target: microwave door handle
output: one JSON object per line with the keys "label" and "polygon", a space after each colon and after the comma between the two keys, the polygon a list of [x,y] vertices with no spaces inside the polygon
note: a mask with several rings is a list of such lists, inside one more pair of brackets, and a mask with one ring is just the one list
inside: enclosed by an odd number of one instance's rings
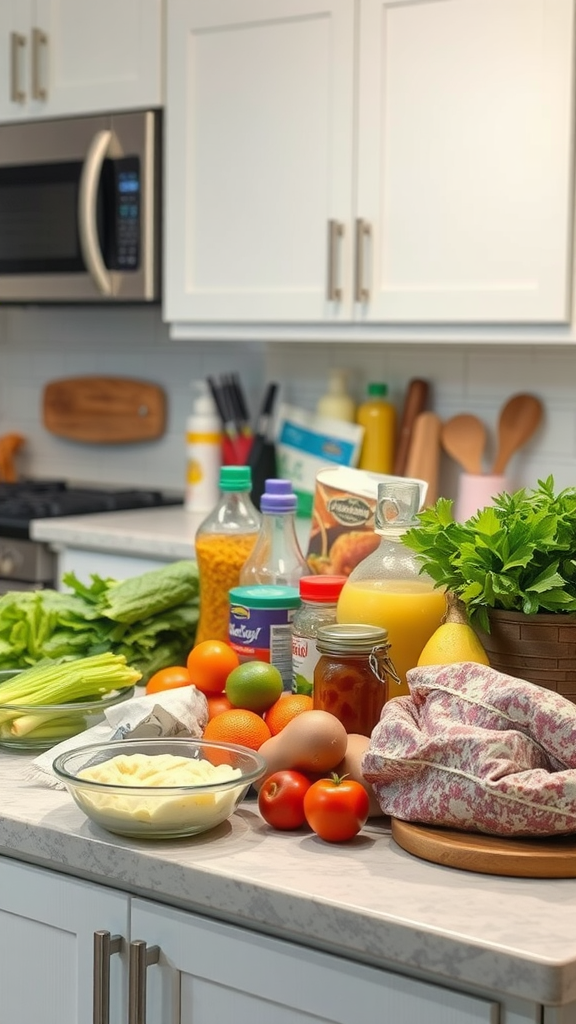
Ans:
{"label": "microwave door handle", "polygon": [[94,135],[89,147],[80,176],[78,206],[78,219],[80,246],[86,267],[99,291],[104,295],[108,296],[113,294],[112,277],[105,265],[99,243],[97,224],[97,209],[98,187],[104,161],[116,140],[111,130],[101,130]]}

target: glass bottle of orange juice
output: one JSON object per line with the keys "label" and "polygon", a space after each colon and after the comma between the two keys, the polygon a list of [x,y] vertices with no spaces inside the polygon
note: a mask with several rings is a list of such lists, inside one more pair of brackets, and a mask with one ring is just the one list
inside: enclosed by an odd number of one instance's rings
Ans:
{"label": "glass bottle of orange juice", "polygon": [[389,697],[410,693],[405,677],[407,670],[416,666],[420,654],[426,642],[441,623],[445,610],[445,597],[443,589],[436,589],[433,579],[421,571],[421,565],[415,553],[402,544],[401,537],[410,528],[419,524],[416,518],[420,503],[420,487],[417,482],[395,482],[378,484],[378,497],[375,515],[375,532],[381,536],[379,547],[355,567],[341,591],[337,607],[337,621],[344,623],[362,623],[387,628],[390,645],[390,655],[401,681],[399,686],[391,684]]}

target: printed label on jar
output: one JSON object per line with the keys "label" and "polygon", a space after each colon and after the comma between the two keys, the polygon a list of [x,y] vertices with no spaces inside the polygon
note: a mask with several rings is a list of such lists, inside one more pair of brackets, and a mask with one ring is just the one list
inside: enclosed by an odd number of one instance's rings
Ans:
{"label": "printed label on jar", "polygon": [[319,660],[320,656],[314,639],[298,635],[292,635],[292,692],[301,693],[312,696],[313,692],[314,670]]}
{"label": "printed label on jar", "polygon": [[230,608],[229,633],[230,646],[235,650],[241,661],[258,660],[276,665],[282,677],[284,690],[292,691],[292,623],[295,609],[253,609],[240,604],[233,604]]}

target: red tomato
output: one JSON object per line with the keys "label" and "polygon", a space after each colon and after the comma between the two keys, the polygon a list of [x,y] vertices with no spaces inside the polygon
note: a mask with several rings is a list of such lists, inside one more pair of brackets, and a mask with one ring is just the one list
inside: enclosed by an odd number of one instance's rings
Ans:
{"label": "red tomato", "polygon": [[223,692],[228,675],[239,665],[239,658],[235,651],[225,642],[217,640],[207,640],[199,643],[189,652],[187,659],[187,667],[192,681],[200,691],[206,694],[218,694]]}
{"label": "red tomato", "polygon": [[161,692],[170,689],[187,685],[191,685],[192,680],[186,667],[182,666],[170,666],[159,670],[151,676],[146,685],[145,694],[151,694]]}
{"label": "red tomato", "polygon": [[340,777],[333,773],[330,778],[321,779],[313,783],[306,792],[304,798],[304,812],[308,824],[319,837],[328,842],[338,842],[350,839],[358,833],[367,820],[369,811],[369,796],[361,784],[345,776]]}
{"label": "red tomato", "polygon": [[304,804],[305,795],[311,784],[309,779],[299,772],[292,770],[283,770],[272,774],[261,786],[258,797],[258,807],[265,821],[274,828],[280,830],[289,830],[296,829],[305,823]]}

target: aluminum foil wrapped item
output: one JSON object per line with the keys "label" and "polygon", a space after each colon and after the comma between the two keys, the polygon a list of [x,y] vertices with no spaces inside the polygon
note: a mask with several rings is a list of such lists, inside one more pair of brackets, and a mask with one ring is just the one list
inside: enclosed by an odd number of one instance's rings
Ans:
{"label": "aluminum foil wrapped item", "polygon": [[475,663],[468,662],[444,666],[430,666],[409,670],[407,677],[411,694],[388,701],[362,761],[363,776],[372,784],[383,812],[398,819],[496,835],[519,836],[561,835],[576,832],[576,706],[555,692]]}
{"label": "aluminum foil wrapped item", "polygon": [[206,697],[194,686],[184,686],[154,694],[140,694],[105,711],[103,722],[53,747],[36,758],[27,766],[25,776],[29,781],[47,785],[52,788],[65,788],[52,772],[52,764],[58,755],[81,746],[121,739],[180,737],[201,738],[208,719],[208,707]]}

